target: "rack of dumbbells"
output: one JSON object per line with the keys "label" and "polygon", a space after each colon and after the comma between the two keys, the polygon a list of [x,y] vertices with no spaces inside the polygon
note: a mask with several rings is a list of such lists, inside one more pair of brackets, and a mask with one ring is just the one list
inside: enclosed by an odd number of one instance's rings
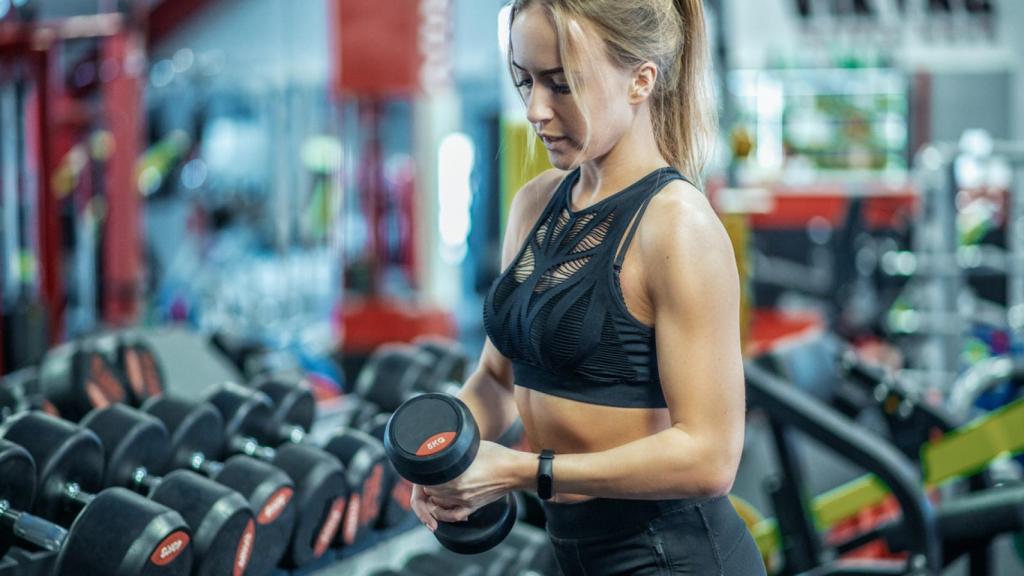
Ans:
{"label": "rack of dumbbells", "polygon": [[[203,362],[205,358],[179,357],[149,344],[143,332],[125,331],[73,341],[49,350],[41,364],[6,376],[0,384],[0,417],[0,576],[63,574],[140,574],[144,573],[261,575],[340,574],[557,574],[537,502],[522,493],[508,499],[499,534],[487,526],[458,526],[459,538],[474,545],[460,549],[422,527],[409,508],[411,484],[396,467],[384,440],[392,414],[414,398],[450,398],[466,375],[469,360],[456,343],[435,339],[379,347],[360,374],[349,394],[320,403],[301,372],[273,369],[274,362],[260,362],[258,346],[246,350],[245,357],[224,353],[238,350],[198,335],[211,357],[226,358],[238,367],[238,381],[211,382],[201,395],[177,392],[165,369]],[[520,427],[511,430],[500,440],[511,446],[523,440]],[[457,460],[465,462],[478,439],[466,439]],[[407,416],[404,427],[419,429]]]}
{"label": "rack of dumbbells", "polygon": [[[888,275],[908,278],[902,304],[889,312],[886,324],[892,335],[905,337],[911,368],[905,375],[936,389],[939,397],[948,397],[957,375],[963,371],[964,354],[972,330],[978,327],[1009,333],[1011,342],[1019,343],[1019,335],[1024,323],[1024,155],[1024,143],[993,141],[981,132],[967,132],[959,143],[942,143],[925,146],[918,154],[916,179],[920,190],[920,202],[911,252],[889,252],[882,255],[882,270]],[[970,198],[969,190],[989,190],[1007,187],[1006,203],[991,202],[985,217],[988,226],[974,226],[971,214],[964,209]],[[994,278],[996,291],[1006,295],[996,302],[979,294],[974,285],[986,281],[992,286]]]}

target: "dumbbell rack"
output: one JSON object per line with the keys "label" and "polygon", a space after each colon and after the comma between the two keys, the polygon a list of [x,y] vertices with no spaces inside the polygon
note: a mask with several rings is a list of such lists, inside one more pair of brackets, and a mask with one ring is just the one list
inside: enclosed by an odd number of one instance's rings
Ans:
{"label": "dumbbell rack", "polygon": [[0,576],[47,576],[52,572],[57,556],[57,552],[45,551],[30,551],[16,546],[11,548],[5,556],[0,559]]}
{"label": "dumbbell rack", "polygon": [[[913,252],[885,254],[882,268],[914,276],[909,286],[918,291],[917,310],[890,313],[888,325],[894,333],[920,336],[913,343],[910,365],[905,375],[947,397],[956,378],[961,371],[967,332],[973,321],[1009,329],[1014,343],[1019,346],[1024,328],[1024,142],[1006,141],[983,141],[979,147],[966,138],[964,143],[936,143],[924,147],[918,152],[916,178],[921,189],[919,215],[914,227]],[[1005,228],[1006,250],[990,245],[959,247],[955,202],[959,188],[955,168],[957,161],[967,158],[985,159],[998,156],[1009,163],[1014,170]],[[975,272],[1005,276],[1007,292],[1007,308],[976,297],[967,291],[967,277]]]}

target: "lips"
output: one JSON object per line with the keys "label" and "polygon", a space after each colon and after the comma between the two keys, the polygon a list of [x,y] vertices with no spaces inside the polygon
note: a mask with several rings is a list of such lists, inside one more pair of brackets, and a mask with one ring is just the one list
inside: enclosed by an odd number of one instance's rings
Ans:
{"label": "lips", "polygon": [[567,139],[564,137],[556,137],[541,135],[541,139],[545,146],[549,148],[558,143]]}

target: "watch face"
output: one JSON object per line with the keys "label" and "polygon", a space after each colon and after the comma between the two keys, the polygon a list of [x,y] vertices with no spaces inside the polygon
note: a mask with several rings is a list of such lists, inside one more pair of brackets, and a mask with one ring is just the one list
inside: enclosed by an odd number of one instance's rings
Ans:
{"label": "watch face", "polygon": [[552,477],[549,475],[540,475],[538,478],[538,496],[543,499],[549,499],[552,495]]}

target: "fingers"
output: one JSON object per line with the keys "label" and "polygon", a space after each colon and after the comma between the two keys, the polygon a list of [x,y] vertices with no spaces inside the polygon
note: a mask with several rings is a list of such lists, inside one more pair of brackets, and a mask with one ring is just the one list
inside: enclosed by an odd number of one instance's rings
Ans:
{"label": "fingers", "polygon": [[472,508],[464,507],[445,508],[435,505],[430,505],[431,515],[438,521],[452,523],[462,522],[466,520],[472,512]]}
{"label": "fingers", "polygon": [[431,509],[434,505],[429,503],[422,487],[418,485],[414,485],[410,502],[412,509],[420,521],[422,523],[433,532],[437,530],[437,521],[431,513]]}

